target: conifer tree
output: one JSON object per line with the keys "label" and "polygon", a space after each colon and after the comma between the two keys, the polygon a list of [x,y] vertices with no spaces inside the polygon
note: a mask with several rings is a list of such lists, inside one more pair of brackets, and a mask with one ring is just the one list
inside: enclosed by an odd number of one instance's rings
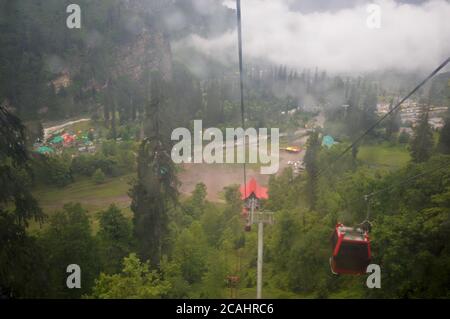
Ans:
{"label": "conifer tree", "polygon": [[428,160],[431,155],[433,148],[433,136],[431,128],[428,122],[429,115],[427,110],[421,116],[418,123],[414,130],[414,136],[411,142],[410,149],[412,160],[417,163],[424,162]]}
{"label": "conifer tree", "polygon": [[137,161],[137,179],[134,183],[130,192],[132,200],[131,208],[133,212],[134,235],[138,244],[138,248],[141,258],[148,260],[153,265],[158,267],[165,239],[167,232],[169,205],[177,200],[177,180],[173,163],[170,156],[170,145],[165,136],[161,134],[160,129],[167,119],[161,116],[163,96],[162,88],[163,82],[158,72],[152,73],[151,97],[147,105],[145,131],[146,136],[140,146]]}
{"label": "conifer tree", "polygon": [[439,140],[438,145],[438,151],[444,154],[450,154],[450,111],[446,116],[445,120],[444,125],[440,132]]}
{"label": "conifer tree", "polygon": [[304,158],[306,173],[307,171],[307,178],[306,191],[311,211],[315,208],[317,197],[317,190],[316,192],[317,185],[317,181],[318,165],[317,161],[318,157],[318,153],[320,148],[320,143],[319,139],[318,132],[313,132],[310,136],[308,140],[308,147]]}

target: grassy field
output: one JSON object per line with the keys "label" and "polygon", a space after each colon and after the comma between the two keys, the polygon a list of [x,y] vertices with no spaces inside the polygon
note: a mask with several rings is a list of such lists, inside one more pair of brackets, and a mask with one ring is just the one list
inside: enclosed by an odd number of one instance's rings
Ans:
{"label": "grassy field", "polygon": [[81,131],[85,132],[94,127],[95,126],[92,121],[83,121],[85,122],[80,122],[66,127],[66,129],[71,130],[75,132]]}
{"label": "grassy field", "polygon": [[86,133],[92,128],[94,128],[97,134],[100,134],[100,136],[106,136],[108,132],[108,129],[101,123],[90,120],[91,121],[80,122],[66,127],[67,130],[70,130],[76,133],[79,131]]}
{"label": "grassy field", "polygon": [[[130,187],[130,182],[133,178],[135,174],[130,174],[114,178],[109,178],[102,184],[97,184],[90,178],[78,178],[76,182],[69,185],[63,188],[41,186],[33,192],[34,197],[38,200],[41,207],[49,217],[56,211],[60,210],[66,203],[75,202],[80,202],[84,208],[88,210],[95,231],[97,224],[96,213],[107,208],[111,204],[116,204],[122,211],[124,215],[131,218],[132,215],[129,207],[131,200],[127,194]],[[36,224],[30,224],[30,231],[36,230],[40,227]]]}
{"label": "grassy field", "polygon": [[406,147],[396,146],[392,146],[385,144],[378,145],[365,145],[360,147],[358,155],[358,159],[371,166],[382,168],[386,168],[397,169],[405,165],[410,159],[410,155]]}

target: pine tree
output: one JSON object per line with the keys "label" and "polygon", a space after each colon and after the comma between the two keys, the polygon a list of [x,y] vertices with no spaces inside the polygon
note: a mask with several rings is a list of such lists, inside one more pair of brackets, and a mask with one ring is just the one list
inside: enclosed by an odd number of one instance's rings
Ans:
{"label": "pine tree", "polygon": [[161,114],[163,95],[162,91],[163,81],[158,73],[152,73],[151,96],[147,106],[146,114],[145,133],[146,137],[141,143],[138,154],[137,165],[137,179],[129,192],[132,199],[131,208],[133,212],[134,235],[137,241],[139,254],[145,260],[149,259],[151,264],[155,266],[159,265],[160,258],[162,253],[164,240],[167,234],[168,216],[169,205],[177,200],[177,179],[175,175],[175,168],[170,156],[170,143],[166,141],[161,133],[160,129],[167,121]]}
{"label": "pine tree", "polygon": [[26,175],[29,170],[28,159],[25,143],[25,130],[19,118],[11,114],[0,105],[0,231],[0,300],[3,294],[14,297],[37,297],[42,296],[42,290],[46,288],[46,278],[42,271],[43,254],[40,248],[26,230],[29,220],[33,219],[41,224],[44,219],[44,214],[29,190]]}
{"label": "pine tree", "polygon": [[[400,128],[400,122],[401,122],[399,110],[398,108],[388,119],[386,127],[386,137],[389,141],[391,139],[393,134],[398,132]],[[389,106],[389,110],[391,111],[393,107],[393,99],[392,99]]]}
{"label": "pine tree", "polygon": [[445,120],[444,126],[441,130],[439,138],[438,147],[438,151],[444,154],[450,154],[450,114],[448,114]]}
{"label": "pine tree", "polygon": [[362,129],[369,127],[376,121],[376,117],[377,101],[377,92],[375,86],[370,85],[366,88],[364,88],[365,92],[364,98],[362,102],[362,115],[361,113],[362,120],[360,125]]}
{"label": "pine tree", "polygon": [[164,146],[160,141],[151,141],[147,138],[141,143],[138,155],[137,179],[134,184],[130,192],[130,196],[132,199],[131,209],[133,212],[134,235],[138,243],[138,248],[140,255],[143,259],[150,259],[151,265],[158,265],[163,247],[163,242],[167,233],[168,217],[168,209],[170,204],[175,202],[178,194],[177,189],[177,180],[175,174],[175,170],[173,163]]}
{"label": "pine tree", "polygon": [[310,136],[308,140],[308,147],[306,151],[304,159],[306,172],[307,172],[307,179],[306,190],[311,211],[314,210],[317,198],[317,180],[318,166],[317,162],[318,158],[318,154],[320,147],[320,143],[319,139],[318,132],[313,132]]}
{"label": "pine tree", "polygon": [[431,155],[433,148],[433,134],[430,126],[428,122],[429,115],[427,110],[421,116],[418,123],[414,130],[414,136],[411,141],[411,145],[410,149],[412,160],[417,163],[427,161]]}
{"label": "pine tree", "polygon": [[99,230],[97,236],[101,247],[102,259],[104,263],[103,268],[103,272],[110,273],[115,273],[120,271],[122,259],[129,254],[131,246],[132,239],[131,222],[124,216],[119,208],[113,204],[111,204],[108,209],[99,213]]}
{"label": "pine tree", "polygon": [[105,182],[105,175],[102,170],[102,169],[98,168],[94,173],[92,177],[94,182],[97,184],[101,184]]}

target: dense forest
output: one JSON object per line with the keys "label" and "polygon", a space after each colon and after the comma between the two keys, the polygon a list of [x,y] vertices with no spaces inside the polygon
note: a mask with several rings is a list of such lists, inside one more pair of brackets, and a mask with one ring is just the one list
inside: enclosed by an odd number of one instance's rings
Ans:
{"label": "dense forest", "polygon": [[[171,43],[193,32],[208,36],[234,27],[235,11],[216,4],[203,15],[194,9],[194,1],[121,0],[101,1],[78,0],[83,10],[83,28],[65,29],[67,1],[51,0],[17,1],[0,0],[0,229],[0,298],[254,298],[256,284],[257,230],[245,231],[239,179],[222,189],[220,201],[209,200],[207,184],[198,181],[190,194],[180,192],[184,167],[173,163],[170,156],[172,145],[170,134],[175,127],[192,127],[194,119],[202,119],[205,126],[223,129],[240,125],[239,85],[236,66],[225,66],[212,60],[205,60],[207,72],[200,76],[188,67],[184,56],[172,52]],[[378,120],[377,105],[382,102],[394,106],[420,75],[401,75],[395,85],[383,83],[383,74],[370,74],[357,76],[333,74],[319,68],[301,70],[264,61],[245,61],[246,127],[278,127],[285,135],[284,144],[292,143],[296,131],[307,127],[315,117],[324,114],[324,125],[306,131],[305,170],[297,174],[290,166],[268,180],[269,199],[262,203],[263,208],[274,212],[276,222],[265,229],[264,296],[275,298],[450,298],[450,111],[445,112],[443,128],[436,130],[429,125],[429,105],[450,106],[449,73],[442,73],[412,98],[423,111],[414,127],[402,131],[400,113],[394,113],[343,156],[342,152],[369,127]],[[382,289],[367,289],[365,276],[335,276],[330,272],[331,234],[337,222],[355,226],[365,219],[370,211],[373,261],[382,268]],[[85,139],[98,143],[96,151],[80,153],[76,148],[61,148],[51,154],[36,153],[36,146],[46,140],[45,125],[86,117],[90,120]],[[91,186],[90,191],[117,181],[127,189],[119,195],[128,199],[130,205],[112,202],[100,208],[81,196],[62,205],[43,205],[43,191],[73,192],[82,182]],[[78,264],[82,270],[82,289],[67,289],[67,265]],[[373,163],[371,150],[385,154],[393,150],[403,157],[387,164]],[[190,23],[176,26],[166,23],[173,12],[182,12]],[[331,148],[321,144],[324,135],[332,135],[336,142]],[[226,280],[231,276],[239,276],[239,283],[232,288]]]}

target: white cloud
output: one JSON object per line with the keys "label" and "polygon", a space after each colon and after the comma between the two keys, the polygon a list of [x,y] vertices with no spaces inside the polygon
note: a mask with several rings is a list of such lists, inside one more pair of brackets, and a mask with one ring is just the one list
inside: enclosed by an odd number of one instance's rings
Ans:
{"label": "white cloud", "polygon": [[[407,71],[420,70],[430,70],[450,55],[450,2],[442,0],[434,0],[418,5],[399,4],[391,0],[373,1],[381,6],[381,29],[369,29],[366,24],[368,14],[366,4],[333,12],[317,12],[304,14],[289,9],[289,0],[243,0],[242,4],[243,26],[243,48],[245,57],[265,59],[272,62],[299,68],[313,68],[317,66],[333,72],[361,72],[394,68]],[[236,30],[212,39],[206,39],[194,34],[174,45],[176,47],[192,46],[221,60],[234,62],[236,58]]]}

